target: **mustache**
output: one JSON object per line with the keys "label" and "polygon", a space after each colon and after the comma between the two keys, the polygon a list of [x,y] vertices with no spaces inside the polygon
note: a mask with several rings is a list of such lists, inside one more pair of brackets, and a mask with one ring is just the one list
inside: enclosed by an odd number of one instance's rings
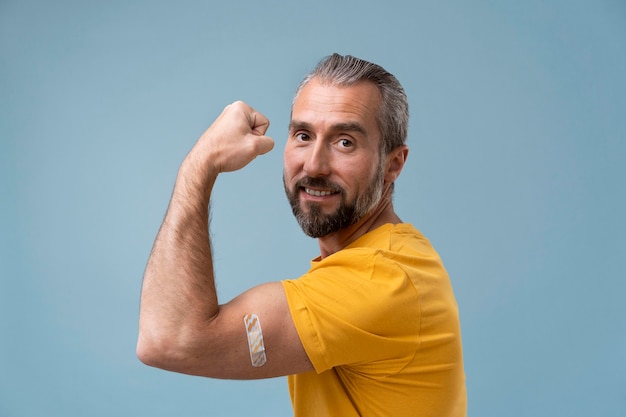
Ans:
{"label": "mustache", "polygon": [[328,190],[335,192],[343,193],[343,189],[336,184],[323,178],[316,178],[307,176],[302,178],[295,183],[295,188],[318,188]]}

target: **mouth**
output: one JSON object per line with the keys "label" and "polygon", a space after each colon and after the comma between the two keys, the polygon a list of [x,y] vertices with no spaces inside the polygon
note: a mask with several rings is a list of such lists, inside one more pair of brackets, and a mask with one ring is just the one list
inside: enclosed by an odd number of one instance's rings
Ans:
{"label": "mouth", "polygon": [[293,198],[297,200],[299,198],[310,203],[323,203],[332,200],[344,194],[342,188],[325,178],[317,178],[305,177],[296,181],[292,189],[293,191]]}
{"label": "mouth", "polygon": [[306,187],[301,188],[303,189],[305,193],[311,196],[320,197],[324,197],[336,193],[336,191],[326,190],[318,190]]}

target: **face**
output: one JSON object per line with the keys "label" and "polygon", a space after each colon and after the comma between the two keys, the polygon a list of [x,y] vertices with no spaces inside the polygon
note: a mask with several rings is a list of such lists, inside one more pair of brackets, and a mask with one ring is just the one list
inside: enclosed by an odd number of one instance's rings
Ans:
{"label": "face", "polygon": [[326,86],[313,78],[300,92],[293,105],[288,139],[284,155],[284,182],[285,190],[295,216],[305,233],[312,237],[322,237],[354,224],[380,202],[384,182],[383,167],[384,160],[380,155],[380,134],[376,121],[376,113],[380,104],[379,92],[373,84],[361,83],[347,87]]}

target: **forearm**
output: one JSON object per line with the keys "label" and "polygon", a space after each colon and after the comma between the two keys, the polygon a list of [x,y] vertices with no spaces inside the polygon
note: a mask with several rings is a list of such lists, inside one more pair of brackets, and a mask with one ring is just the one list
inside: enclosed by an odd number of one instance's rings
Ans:
{"label": "forearm", "polygon": [[[148,362],[167,360],[178,360],[180,356],[188,355],[196,342],[201,343],[200,338],[206,336],[203,331],[218,313],[218,302],[215,289],[210,241],[208,227],[209,218],[208,211],[210,191],[215,180],[215,174],[200,176],[188,160],[181,167],[167,212],[156,239],[145,271],[141,299],[138,353]],[[167,364],[152,363],[167,368]],[[154,359],[156,353],[160,358]]]}
{"label": "forearm", "polygon": [[240,347],[247,342],[241,318],[250,311],[235,302],[230,314],[225,313],[225,306],[219,306],[215,289],[208,227],[209,217],[208,211],[211,191],[218,174],[242,169],[257,156],[272,150],[274,141],[265,135],[270,120],[242,102],[235,102],[225,108],[223,112],[198,140],[181,165],[166,216],[156,239],[145,272],[141,300],[137,354],[142,361],[150,365],[175,371],[208,375],[226,375],[224,365],[231,370],[246,357]]}

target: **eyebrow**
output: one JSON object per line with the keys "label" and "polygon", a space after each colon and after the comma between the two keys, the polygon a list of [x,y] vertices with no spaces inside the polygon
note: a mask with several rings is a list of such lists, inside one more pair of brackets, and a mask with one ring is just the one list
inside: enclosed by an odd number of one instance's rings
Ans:
{"label": "eyebrow", "polygon": [[[366,131],[364,127],[360,124],[355,122],[347,122],[343,123],[338,123],[334,124],[330,127],[332,131],[353,132],[358,133],[366,135]],[[313,130],[313,125],[307,122],[295,120],[292,120],[289,125],[289,131],[292,132],[296,130],[306,130],[310,131]]]}

